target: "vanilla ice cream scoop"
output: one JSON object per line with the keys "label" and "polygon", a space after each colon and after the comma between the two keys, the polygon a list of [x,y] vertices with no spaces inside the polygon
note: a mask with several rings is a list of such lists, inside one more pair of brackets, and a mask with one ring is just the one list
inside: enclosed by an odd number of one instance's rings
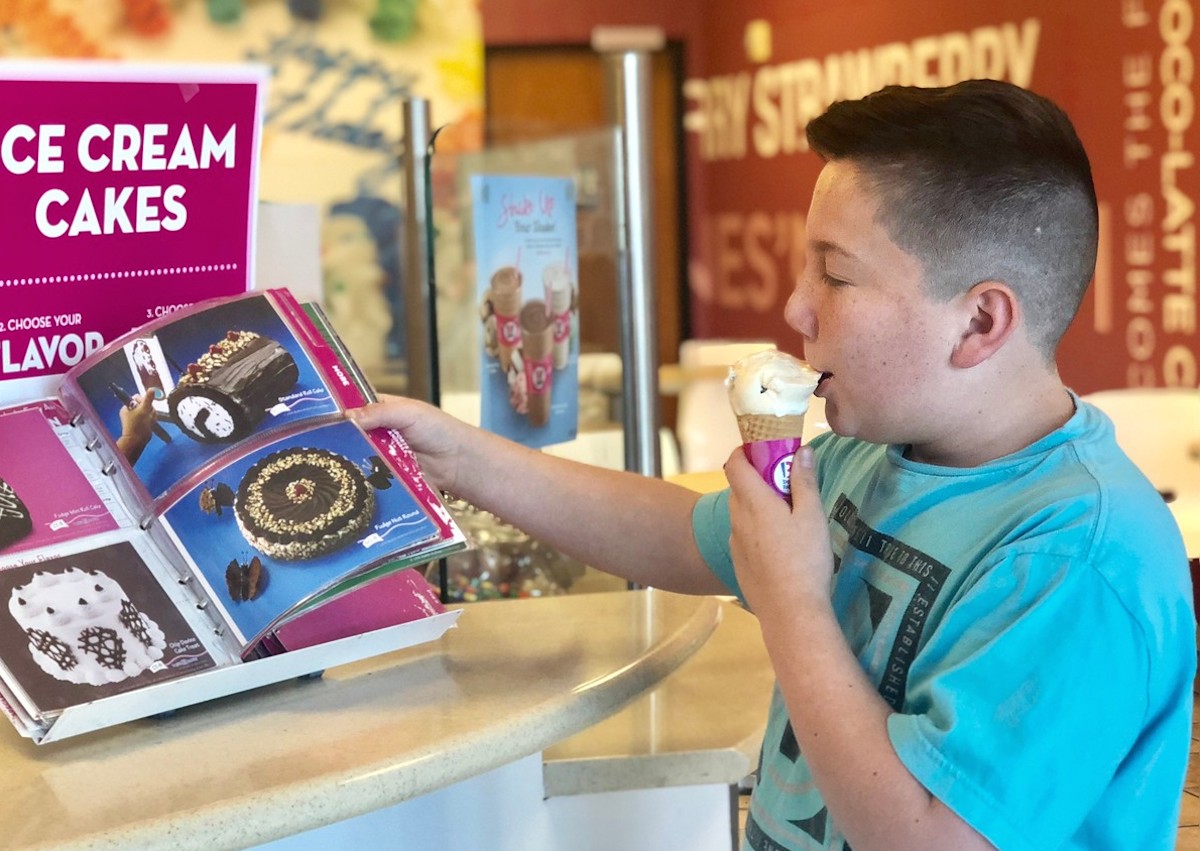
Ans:
{"label": "vanilla ice cream scoop", "polygon": [[811,368],[803,361],[789,354],[776,350],[763,350],[740,359],[731,366],[726,382],[731,407],[736,416],[774,416],[778,417],[802,415],[807,412],[809,401],[822,375]]}

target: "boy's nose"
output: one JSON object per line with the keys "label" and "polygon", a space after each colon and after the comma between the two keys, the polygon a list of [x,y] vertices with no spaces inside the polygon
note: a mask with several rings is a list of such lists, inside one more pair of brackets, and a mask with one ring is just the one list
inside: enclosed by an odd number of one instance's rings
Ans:
{"label": "boy's nose", "polygon": [[816,326],[815,315],[808,305],[805,297],[803,279],[802,277],[797,283],[786,303],[783,316],[787,324],[806,338],[814,338],[816,333]]}

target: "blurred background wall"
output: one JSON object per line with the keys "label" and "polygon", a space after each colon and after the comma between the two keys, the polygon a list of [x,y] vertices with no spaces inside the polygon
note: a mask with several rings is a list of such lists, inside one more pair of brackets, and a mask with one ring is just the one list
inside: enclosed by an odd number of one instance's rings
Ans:
{"label": "blurred background wall", "polygon": [[1064,378],[1080,392],[1120,386],[1196,386],[1200,379],[1196,300],[1195,202],[1200,184],[1195,161],[1195,0],[1000,0],[986,5],[950,0],[867,0],[834,8],[808,0],[684,0],[663,4],[615,0],[53,0],[0,0],[0,55],[102,56],[137,59],[252,59],[269,63],[276,72],[263,148],[262,199],[316,201],[323,209],[324,244],[351,256],[341,286],[362,287],[361,280],[390,280],[396,246],[388,244],[400,189],[394,175],[399,113],[391,99],[409,92],[431,100],[435,125],[450,125],[437,142],[440,154],[567,133],[610,123],[602,64],[589,45],[597,26],[644,26],[661,30],[665,46],[654,59],[655,185],[661,361],[675,362],[680,342],[688,337],[766,339],[798,352],[798,340],[782,322],[781,309],[802,262],[806,202],[820,164],[804,147],[803,124],[834,99],[856,97],[890,82],[940,85],[979,75],[1011,80],[1054,98],[1070,112],[1091,154],[1101,205],[1102,244],[1095,283],[1062,349]]}
{"label": "blurred background wall", "polygon": [[1200,184],[1196,163],[1195,0],[1058,0],[1000,0],[986,5],[943,0],[873,0],[835,6],[803,0],[696,0],[667,4],[533,0],[485,0],[482,10],[489,69],[494,49],[519,44],[585,44],[594,25],[655,25],[680,45],[685,78],[682,82],[686,213],[686,334],[697,337],[767,338],[796,351],[795,335],[781,322],[781,309],[803,260],[803,230],[807,199],[820,164],[804,149],[803,124],[835,99],[856,97],[887,83],[942,85],[970,77],[995,77],[1025,85],[1056,100],[1071,114],[1091,155],[1101,206],[1102,243],[1095,283],[1062,349],[1064,378],[1081,392],[1117,386],[1197,386],[1200,345],[1196,331],[1195,203]]}

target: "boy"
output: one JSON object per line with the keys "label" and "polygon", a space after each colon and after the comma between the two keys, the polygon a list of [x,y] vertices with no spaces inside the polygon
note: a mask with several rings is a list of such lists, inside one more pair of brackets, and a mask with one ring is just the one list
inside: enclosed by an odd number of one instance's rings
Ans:
{"label": "boy", "polygon": [[832,430],[796,456],[791,507],[772,493],[736,449],[725,466],[730,490],[701,498],[660,481],[571,464],[474,430],[418,403],[396,399],[353,414],[365,426],[388,424],[402,429],[434,482],[575,556],[633,581],[677,592],[738,594],[756,615],[778,679],[745,837],[751,849],[1170,849],[1173,845],[1188,750],[1196,647],[1186,560],[1178,531],[1156,492],[1116,447],[1110,422],[1061,384],[1053,355],[1093,272],[1097,240],[1096,200],[1087,157],[1066,115],[1043,98],[1003,82],[970,81],[943,89],[890,87],[859,101],[837,103],[808,127],[809,144],[825,161],[809,207],[806,268],[785,310],[815,370]]}

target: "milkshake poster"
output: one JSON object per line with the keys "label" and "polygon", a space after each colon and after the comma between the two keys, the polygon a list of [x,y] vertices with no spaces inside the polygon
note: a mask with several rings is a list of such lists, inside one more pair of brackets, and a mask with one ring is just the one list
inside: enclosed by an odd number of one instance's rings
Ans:
{"label": "milkshake poster", "polygon": [[0,102],[5,106],[0,127],[0,253],[0,400],[16,401],[54,393],[58,377],[89,354],[138,325],[197,301],[247,291],[251,282],[259,139],[265,71],[251,66],[135,66],[101,62],[13,63],[0,67]]}
{"label": "milkshake poster", "polygon": [[579,329],[577,303],[578,263],[574,181],[566,178],[504,175],[476,175],[471,178],[478,296],[483,337],[481,375],[481,427],[535,448],[571,441],[577,434],[579,399],[578,372]]}

